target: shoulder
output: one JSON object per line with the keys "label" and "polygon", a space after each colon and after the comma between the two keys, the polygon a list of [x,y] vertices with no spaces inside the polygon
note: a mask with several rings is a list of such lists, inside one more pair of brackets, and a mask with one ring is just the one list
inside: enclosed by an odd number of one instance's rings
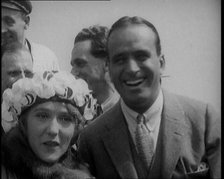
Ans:
{"label": "shoulder", "polygon": [[119,101],[114,105],[114,106],[98,117],[89,125],[85,128],[82,131],[80,136],[83,137],[87,137],[88,139],[86,140],[96,139],[101,137],[101,135],[105,133],[105,132],[109,130],[107,129],[114,125],[115,122],[116,124],[116,121],[120,121],[119,120],[122,116],[122,114]]}
{"label": "shoulder", "polygon": [[[220,125],[218,123],[222,124],[221,123],[220,118],[221,120],[219,113],[211,104],[195,99],[185,96],[170,93],[166,91],[162,94],[164,94],[164,108],[170,107],[170,109],[174,110],[178,110],[182,111],[185,117],[185,121],[189,122],[191,125],[198,126],[198,128],[202,128],[206,129],[207,127],[211,127],[211,125],[216,126]],[[169,106],[173,105],[172,106],[172,107]]]}
{"label": "shoulder", "polygon": [[7,132],[2,138],[1,145],[1,162],[4,167],[2,167],[2,172],[6,172],[4,173],[10,178],[14,178],[15,174],[14,172],[15,172],[20,169],[22,169],[23,166],[21,166],[21,157],[27,151],[23,150],[22,144],[22,140],[23,140],[19,131],[16,127]]}
{"label": "shoulder", "polygon": [[190,113],[195,111],[205,113],[206,109],[209,104],[196,99],[194,99],[190,97],[177,94],[171,93],[167,91],[163,91],[164,97],[164,103],[167,104],[171,103],[177,105],[185,111],[183,112],[188,112]]}
{"label": "shoulder", "polygon": [[32,53],[44,53],[46,56],[46,54],[51,56],[55,56],[55,54],[51,49],[44,45],[38,43],[30,42],[31,46]]}
{"label": "shoulder", "polygon": [[60,68],[59,69],[58,59],[55,53],[47,47],[43,45],[37,43],[31,42],[29,40],[29,42],[31,46],[31,51],[34,61],[33,68],[34,66],[33,71],[37,71],[41,70],[48,71],[54,70],[58,71]]}
{"label": "shoulder", "polygon": [[16,175],[10,171],[6,168],[5,167],[4,165],[1,165],[1,178],[4,179],[17,179]]}

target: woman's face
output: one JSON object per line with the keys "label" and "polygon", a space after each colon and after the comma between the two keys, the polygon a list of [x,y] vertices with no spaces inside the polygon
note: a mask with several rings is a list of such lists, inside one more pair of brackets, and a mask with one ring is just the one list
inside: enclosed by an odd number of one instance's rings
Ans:
{"label": "woman's face", "polygon": [[75,127],[75,123],[68,111],[65,103],[49,101],[44,103],[39,104],[31,108],[27,116],[27,131],[28,141],[34,153],[42,160],[49,163],[55,162],[66,152],[68,148],[74,133]]}

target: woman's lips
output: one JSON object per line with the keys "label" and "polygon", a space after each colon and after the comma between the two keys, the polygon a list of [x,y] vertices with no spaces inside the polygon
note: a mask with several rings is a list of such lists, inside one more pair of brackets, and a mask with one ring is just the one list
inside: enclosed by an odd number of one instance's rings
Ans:
{"label": "woman's lips", "polygon": [[47,141],[43,143],[45,145],[49,147],[55,147],[59,146],[59,143],[55,141]]}

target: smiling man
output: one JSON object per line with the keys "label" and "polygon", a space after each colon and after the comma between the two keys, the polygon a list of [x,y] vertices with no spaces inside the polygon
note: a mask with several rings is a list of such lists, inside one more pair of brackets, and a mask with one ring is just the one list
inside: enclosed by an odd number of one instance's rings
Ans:
{"label": "smiling man", "polygon": [[[1,98],[2,96],[4,91],[8,88],[12,88],[12,85],[18,80],[22,78],[31,78],[33,75],[33,67],[32,56],[29,51],[25,46],[18,42],[13,42],[1,48],[2,52],[1,57]],[[6,132],[8,132],[11,127],[15,125],[12,121],[4,120],[3,121],[3,116],[1,119],[1,135],[2,135]]]}
{"label": "smiling man", "polygon": [[34,43],[27,39],[26,35],[26,31],[28,30],[30,22],[30,17],[29,15],[32,11],[32,5],[30,0],[2,0],[1,3],[1,24],[2,22],[1,31],[1,46],[4,46],[13,42],[17,41],[25,46],[29,50],[32,55],[33,59],[33,70],[34,72],[43,71],[58,71],[59,69],[58,61],[56,55],[47,47],[40,44]]}
{"label": "smiling man", "polygon": [[6,88],[11,88],[14,82],[21,78],[25,78],[25,77],[29,78],[33,76],[33,69],[32,56],[27,48],[21,44],[17,42],[14,42],[2,48],[2,52],[1,65],[2,65],[1,70],[1,96]]}
{"label": "smiling man", "polygon": [[80,136],[79,147],[79,152],[89,165],[92,172],[97,178],[162,178],[221,178],[221,173],[220,161],[221,157],[221,141],[220,118],[210,105],[185,97],[176,95],[168,92],[161,88],[161,79],[165,66],[165,60],[161,50],[159,34],[153,24],[140,17],[123,17],[113,24],[108,37],[109,71],[114,85],[121,97],[121,99],[112,109],[101,116],[91,125],[84,129]]}
{"label": "smiling man", "polygon": [[108,57],[106,49],[106,45],[108,30],[108,28],[104,26],[94,25],[83,29],[79,32],[75,38],[74,45],[71,56],[71,62],[72,68],[71,72],[73,75],[83,79],[87,82],[90,88],[93,92],[93,96],[97,99],[97,102],[101,105],[102,111],[100,112],[104,112],[110,109],[114,104],[118,102],[119,98],[118,94],[111,83],[111,81],[108,77]]}

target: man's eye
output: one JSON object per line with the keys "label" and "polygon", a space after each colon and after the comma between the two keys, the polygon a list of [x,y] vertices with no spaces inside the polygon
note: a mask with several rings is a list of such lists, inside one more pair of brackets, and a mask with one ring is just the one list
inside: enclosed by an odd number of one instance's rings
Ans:
{"label": "man's eye", "polygon": [[77,62],[75,62],[75,63],[77,67],[81,68],[85,67],[86,63],[87,62],[79,61]]}
{"label": "man's eye", "polygon": [[143,53],[138,53],[140,54],[136,54],[135,57],[138,61],[144,61],[148,59],[149,57],[150,59],[150,55]]}
{"label": "man's eye", "polygon": [[34,77],[33,76],[33,73],[29,71],[25,71],[24,74],[25,72],[25,77],[30,78]]}
{"label": "man's eye", "polygon": [[140,55],[135,58],[139,61],[144,61],[149,57],[142,55]]}
{"label": "man's eye", "polygon": [[125,58],[123,57],[117,57],[115,58],[111,61],[115,64],[123,64],[125,62]]}
{"label": "man's eye", "polygon": [[22,73],[19,71],[12,71],[8,73],[10,75],[8,76],[15,77],[16,77],[20,75]]}
{"label": "man's eye", "polygon": [[15,22],[12,18],[6,17],[4,19],[5,24],[8,24],[6,25],[12,26]]}

